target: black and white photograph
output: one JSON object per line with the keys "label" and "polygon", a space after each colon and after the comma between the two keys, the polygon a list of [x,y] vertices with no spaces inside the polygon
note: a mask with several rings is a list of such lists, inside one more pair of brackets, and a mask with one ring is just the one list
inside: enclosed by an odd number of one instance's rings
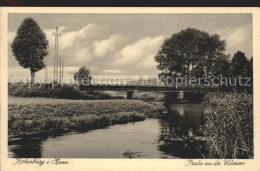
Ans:
{"label": "black and white photograph", "polygon": [[[8,92],[8,158],[40,158],[123,159],[254,159],[253,88],[253,13],[107,13],[42,13],[8,13],[8,20]],[[231,166],[235,160],[230,160]]]}

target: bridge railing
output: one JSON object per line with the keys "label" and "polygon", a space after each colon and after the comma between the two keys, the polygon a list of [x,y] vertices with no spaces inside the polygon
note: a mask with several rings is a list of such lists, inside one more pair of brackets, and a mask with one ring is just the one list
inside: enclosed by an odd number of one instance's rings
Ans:
{"label": "bridge railing", "polygon": [[218,88],[219,87],[203,86],[205,87],[197,86],[183,86],[179,87],[171,86],[154,86],[136,85],[89,85],[87,86],[80,86],[80,89],[83,90],[134,90],[155,91],[175,91],[173,90],[179,91],[183,90],[184,91],[200,91],[214,90]]}
{"label": "bridge railing", "polygon": [[96,86],[129,86],[152,87],[178,87],[197,88],[201,87],[202,88],[210,88],[208,87],[215,88],[220,86],[212,84],[207,85],[203,84],[196,84],[196,83],[192,85],[185,83],[184,86],[182,82],[182,84],[177,83],[173,83],[168,85],[164,84],[161,82],[158,83],[157,79],[156,78],[144,79],[137,80],[129,79],[111,79],[101,78],[97,78],[91,81],[91,85]]}

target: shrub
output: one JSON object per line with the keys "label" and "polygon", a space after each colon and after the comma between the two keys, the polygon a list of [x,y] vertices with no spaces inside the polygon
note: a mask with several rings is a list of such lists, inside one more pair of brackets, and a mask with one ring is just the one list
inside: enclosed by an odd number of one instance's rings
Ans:
{"label": "shrub", "polygon": [[252,95],[247,94],[243,93],[238,94],[236,93],[211,93],[205,97],[205,102],[204,104],[208,106],[204,114],[205,119],[205,123],[202,129],[204,134],[207,138],[206,148],[208,149],[208,158],[253,158],[253,100]]}

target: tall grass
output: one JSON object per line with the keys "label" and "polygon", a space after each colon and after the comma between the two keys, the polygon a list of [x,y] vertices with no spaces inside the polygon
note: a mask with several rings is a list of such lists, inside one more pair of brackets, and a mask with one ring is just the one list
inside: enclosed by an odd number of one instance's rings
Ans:
{"label": "tall grass", "polygon": [[[147,117],[156,117],[165,109],[163,105],[159,104],[149,104],[145,102],[134,100],[104,100],[90,101],[76,100],[75,102],[71,102],[67,103],[65,99],[62,103],[45,104],[21,104],[23,105],[13,104],[9,105],[8,124],[8,132],[10,136],[21,136],[35,134],[54,132],[64,132],[72,130],[84,131],[92,129],[101,128],[111,125],[143,120]],[[26,100],[25,98],[20,100]]]}
{"label": "tall grass", "polygon": [[253,96],[245,93],[210,93],[206,95],[204,105],[208,106],[204,114],[205,119],[205,123],[202,130],[207,139],[206,147],[208,151],[207,158],[253,158],[254,154],[253,153],[253,101]]}

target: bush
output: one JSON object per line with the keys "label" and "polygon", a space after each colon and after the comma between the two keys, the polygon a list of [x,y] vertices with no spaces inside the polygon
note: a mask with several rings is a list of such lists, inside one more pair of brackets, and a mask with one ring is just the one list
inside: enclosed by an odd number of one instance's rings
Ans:
{"label": "bush", "polygon": [[208,150],[208,158],[253,158],[253,99],[252,95],[247,94],[243,93],[238,94],[238,93],[211,93],[205,96],[205,101],[204,105],[208,106],[204,114],[205,119],[205,123],[202,130],[204,134],[207,138],[206,146]]}

